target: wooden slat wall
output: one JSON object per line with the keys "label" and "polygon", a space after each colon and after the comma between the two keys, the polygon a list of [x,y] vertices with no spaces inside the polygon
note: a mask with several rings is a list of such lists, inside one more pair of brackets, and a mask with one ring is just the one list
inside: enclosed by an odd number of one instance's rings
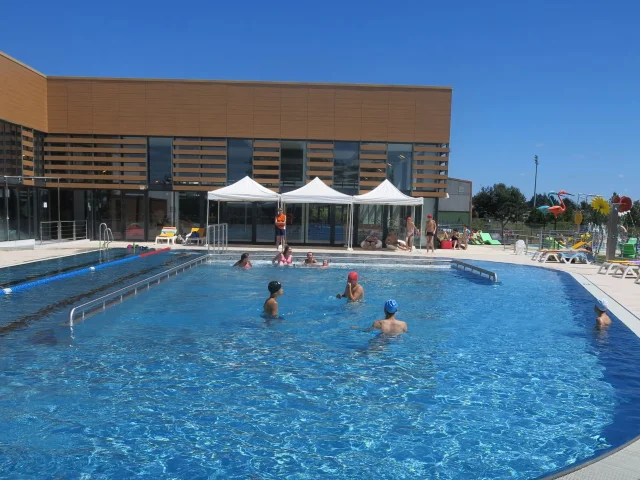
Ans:
{"label": "wooden slat wall", "polygon": [[308,142],[306,146],[306,183],[308,183],[316,177],[318,177],[328,185],[333,185],[334,163],[334,142]]}
{"label": "wooden slat wall", "polygon": [[[279,140],[255,140],[253,143],[253,179],[265,187],[279,191],[280,177],[280,165],[281,144]],[[264,113],[265,122],[268,116]]]}
{"label": "wooden slat wall", "polygon": [[387,147],[386,143],[362,143],[360,146],[360,180],[359,184],[360,190],[360,194],[366,193],[372,190],[380,184],[386,178],[387,156]]}
{"label": "wooden slat wall", "polygon": [[47,81],[49,133],[73,132],[90,134],[155,135],[161,136],[304,139],[396,142],[449,143],[452,89],[444,87],[440,88],[377,86],[295,84],[232,82],[100,79],[49,77]]}
{"label": "wooden slat wall", "polygon": [[[446,192],[448,175],[448,155],[449,151],[448,144],[415,144],[413,148],[413,167],[412,178],[413,196],[432,197],[442,197],[446,196]],[[427,164],[421,165],[417,163],[423,161]]]}
{"label": "wooden slat wall", "polygon": [[[147,147],[145,138],[122,139],[117,136],[109,138],[96,138],[72,135],[57,136],[49,135],[44,138],[44,176],[60,178],[60,184],[65,188],[120,189],[145,189],[147,185]],[[58,183],[50,183],[56,187]],[[136,144],[140,148],[133,148]]]}
{"label": "wooden slat wall", "polygon": [[173,174],[174,190],[185,191],[201,191],[212,190],[226,185],[227,177],[227,139],[194,137],[175,139],[173,143]]}
{"label": "wooden slat wall", "polygon": [[33,70],[7,55],[0,53],[0,119],[41,131],[47,131],[47,77]]}
{"label": "wooden slat wall", "polygon": [[34,167],[35,158],[34,151],[34,135],[33,130],[23,126],[21,135],[22,147],[22,174],[26,177],[33,177],[35,168]]}

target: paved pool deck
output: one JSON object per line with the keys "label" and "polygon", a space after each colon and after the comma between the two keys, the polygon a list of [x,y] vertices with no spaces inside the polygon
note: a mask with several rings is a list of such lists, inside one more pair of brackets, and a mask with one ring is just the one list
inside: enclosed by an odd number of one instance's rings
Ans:
{"label": "paved pool deck", "polygon": [[[596,298],[605,298],[609,301],[610,311],[640,337],[640,285],[630,278],[623,279],[597,273],[599,266],[550,263],[542,263],[531,260],[531,256],[515,254],[512,247],[470,245],[468,250],[437,250],[428,255],[425,250],[418,250],[412,253],[386,250],[366,251],[359,248],[350,253],[344,248],[310,247],[293,245],[294,258],[303,258],[308,250],[313,251],[317,258],[331,258],[331,255],[362,255],[416,258],[450,258],[472,261],[498,262],[567,271]],[[640,436],[632,441],[601,457],[562,473],[546,477],[545,480],[557,479],[578,480],[640,480]],[[67,243],[44,245],[32,250],[0,251],[0,267],[22,264],[35,261],[76,254],[98,249],[98,242],[82,241]],[[234,246],[229,247],[229,253],[255,252],[276,251],[272,246]],[[196,246],[171,245],[171,249],[207,252],[206,247]],[[111,248],[124,248],[131,242],[113,242]],[[167,247],[155,245],[151,242],[144,242],[137,245],[160,248]]]}

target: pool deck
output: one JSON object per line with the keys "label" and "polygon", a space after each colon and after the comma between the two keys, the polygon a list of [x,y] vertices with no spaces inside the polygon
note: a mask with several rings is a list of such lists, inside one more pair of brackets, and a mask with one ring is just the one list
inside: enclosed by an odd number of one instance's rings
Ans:
{"label": "pool deck", "polygon": [[[550,263],[542,263],[531,260],[531,256],[514,254],[513,249],[500,246],[482,246],[470,245],[468,250],[438,250],[427,257],[432,258],[449,258],[472,261],[499,262],[565,271],[569,273],[596,298],[606,298],[609,302],[609,310],[640,338],[640,286],[631,279],[623,279],[597,273],[599,266]],[[640,436],[615,450],[584,464],[573,467],[569,470],[545,478],[545,480],[557,479],[578,480],[640,480]],[[43,245],[31,250],[0,251],[0,268],[2,267],[76,254],[98,249],[98,242],[81,241],[57,244]],[[329,257],[333,254],[343,256],[351,253],[357,255],[391,256],[426,258],[425,250],[418,250],[412,253],[386,250],[366,251],[358,248],[352,252],[347,252],[345,248],[298,247],[293,245],[294,257],[302,259],[309,249],[318,257]],[[274,247],[266,246],[234,246],[229,246],[229,253],[254,252],[276,251]],[[179,249],[206,252],[206,247],[196,246],[171,245],[171,249]],[[111,248],[125,248],[129,242],[114,242]],[[156,247],[151,241],[140,245]]]}

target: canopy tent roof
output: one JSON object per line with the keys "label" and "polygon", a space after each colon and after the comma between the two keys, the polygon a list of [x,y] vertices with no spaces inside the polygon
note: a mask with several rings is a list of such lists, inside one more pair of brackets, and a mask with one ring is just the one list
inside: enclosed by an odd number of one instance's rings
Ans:
{"label": "canopy tent roof", "polygon": [[251,202],[265,202],[278,201],[280,195],[259,184],[246,175],[244,178],[228,186],[208,192],[208,200]]}
{"label": "canopy tent roof", "polygon": [[282,202],[287,203],[306,203],[329,204],[353,204],[353,197],[339,192],[328,186],[320,179],[316,177],[308,184],[298,189],[281,195]]}
{"label": "canopy tent roof", "polygon": [[371,192],[361,195],[353,196],[354,203],[359,204],[395,205],[419,206],[424,204],[422,198],[416,198],[405,195],[394,186],[389,180],[386,179]]}

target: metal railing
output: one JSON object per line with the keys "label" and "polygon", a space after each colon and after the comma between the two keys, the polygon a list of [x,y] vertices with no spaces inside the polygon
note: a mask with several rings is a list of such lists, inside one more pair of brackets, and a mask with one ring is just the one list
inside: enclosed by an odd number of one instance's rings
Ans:
{"label": "metal railing", "polygon": [[121,303],[126,299],[135,296],[140,292],[149,290],[152,286],[157,285],[173,276],[206,262],[208,255],[204,255],[186,262],[180,265],[113,292],[75,307],[70,311],[69,318],[69,323],[70,327],[74,326],[76,317],[81,317],[82,321],[89,315],[102,311],[114,305]]}
{"label": "metal railing", "polygon": [[220,254],[226,252],[228,247],[228,224],[226,223],[210,225],[207,228],[206,233],[207,253]]}
{"label": "metal railing", "polygon": [[40,243],[47,242],[56,242],[80,240],[87,239],[88,237],[87,221],[46,221],[44,222],[40,222]]}
{"label": "metal railing", "polygon": [[498,282],[498,278],[497,273],[478,267],[468,263],[457,260],[451,260],[452,267],[473,273],[482,277],[482,276],[486,275],[488,279],[494,282]]}
{"label": "metal railing", "polygon": [[108,249],[110,243],[114,241],[112,230],[108,227],[106,223],[101,223],[99,227],[99,247],[102,251],[102,249]]}

